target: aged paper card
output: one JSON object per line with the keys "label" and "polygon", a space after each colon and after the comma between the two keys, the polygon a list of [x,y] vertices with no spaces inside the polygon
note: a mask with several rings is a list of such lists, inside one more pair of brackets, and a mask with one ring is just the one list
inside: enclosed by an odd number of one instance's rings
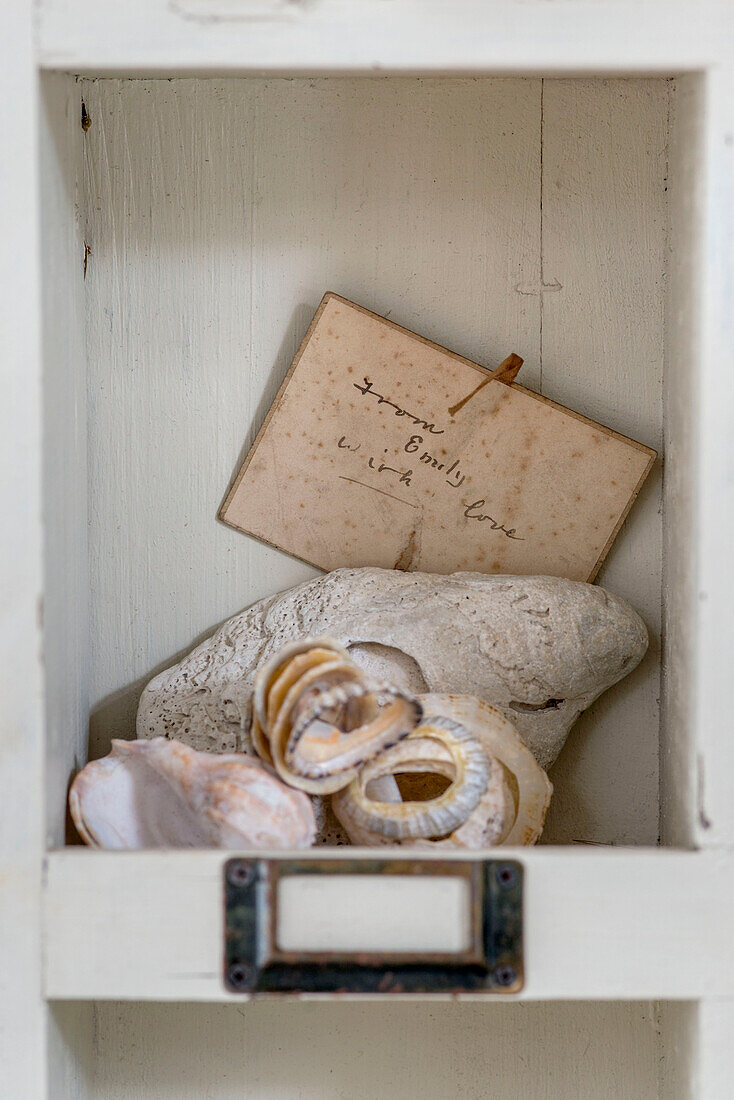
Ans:
{"label": "aged paper card", "polygon": [[490,372],[334,294],[326,294],[219,516],[228,524],[326,570],[347,566],[373,566],[444,573],[465,570],[493,573],[554,575],[580,580],[593,579],[653,463],[656,452],[519,386],[492,379]]}

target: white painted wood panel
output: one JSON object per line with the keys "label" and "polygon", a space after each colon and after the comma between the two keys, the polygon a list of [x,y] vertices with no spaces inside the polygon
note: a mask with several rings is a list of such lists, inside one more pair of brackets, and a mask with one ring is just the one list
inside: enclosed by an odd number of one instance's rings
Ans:
{"label": "white painted wood panel", "polygon": [[663,579],[664,594],[662,709],[664,735],[660,745],[662,843],[681,846],[693,844],[700,828],[695,821],[705,809],[697,804],[702,793],[699,782],[699,753],[694,726],[696,674],[696,636],[699,602],[696,595],[696,567],[699,551],[695,517],[699,399],[697,387],[702,342],[703,262],[703,213],[704,181],[702,173],[705,121],[704,79],[701,75],[678,78],[672,86],[668,154],[669,233],[666,268],[666,349],[664,403],[665,433]]}
{"label": "white painted wood panel", "polygon": [[655,1014],[650,1004],[471,1005],[467,1004],[301,1004],[272,1002],[239,1006],[144,1005],[104,1004],[96,1008],[96,1072],[93,1079],[95,1100],[198,1100],[205,1096],[225,1100],[374,1100],[381,1097],[471,1100],[563,1099],[568,1100],[652,1100],[660,1095],[657,1089],[658,1039]]}
{"label": "white painted wood panel", "polygon": [[66,801],[69,782],[87,759],[88,731],[87,675],[88,591],[87,546],[87,434],[83,216],[82,137],[80,99],[77,81],[63,74],[46,74],[41,81],[42,270],[43,274],[43,406],[44,656],[46,707],[46,843],[55,847],[65,842]]}
{"label": "white painted wood panel", "polygon": [[[663,453],[663,395],[665,255],[668,229],[666,193],[669,85],[667,81],[625,80],[568,81],[545,80],[543,94],[542,222],[541,325],[542,393]],[[574,842],[657,844],[659,835],[658,786],[662,540],[661,461],[660,457],[596,580],[630,601],[643,617],[650,633],[650,647],[642,665],[583,714],[551,774],[556,789],[547,836],[557,843]]]}
{"label": "white painted wood panel", "polygon": [[[726,913],[734,898],[734,862],[728,853],[557,849],[516,850],[525,867],[525,987],[520,996],[528,1000],[573,999],[683,999],[730,996],[734,988],[734,953],[727,921],[712,919],[712,913]],[[69,850],[48,856],[46,892],[46,994],[53,999],[241,1000],[225,992],[222,981],[222,868],[226,852],[98,853]],[[399,923],[402,910],[397,882],[393,919]],[[340,859],[343,853],[321,849],[318,857]]]}
{"label": "white painted wood panel", "polygon": [[[506,354],[506,332],[525,356],[528,384],[540,385],[540,180],[542,115],[539,82],[244,81],[217,83],[80,85],[93,123],[85,139],[88,222],[87,335],[89,351],[91,569],[93,697],[112,687],[112,696],[93,716],[97,752],[113,732],[130,733],[139,670],[167,657],[199,632],[253,598],[307,575],[299,565],[213,525],[217,481],[224,485],[271,399],[323,288],[331,285],[489,364]],[[88,1019],[75,1020],[69,1007],[57,1006],[54,1019],[79,1060],[78,1087],[87,1082]],[[100,1089],[127,1050],[124,1035],[100,1048],[94,1085]],[[619,1008],[603,1018],[612,1046],[635,1041],[628,1008]],[[120,969],[156,973],[158,947],[137,936],[134,955]],[[574,121],[591,127],[595,110],[593,86],[581,86]],[[453,1015],[445,1024],[454,1049],[472,1053],[465,1021]],[[117,919],[97,894],[79,928]],[[184,927],[166,941],[176,960],[187,956],[189,941]],[[561,126],[545,130],[544,150],[569,139]],[[537,1033],[552,1025],[557,1010],[538,1005]],[[210,562],[222,558],[222,537],[234,562],[211,576]],[[609,1080],[597,1056],[584,1062],[591,1079]],[[382,1036],[382,1009],[373,1005],[364,1019]],[[190,367],[186,385],[172,364],[175,357]],[[523,1042],[507,1040],[510,1060],[519,1059]],[[169,477],[162,512],[156,516],[156,495]],[[261,1087],[277,1091],[282,1083],[264,1072]],[[205,1074],[216,1072],[216,1059],[201,1052]],[[123,996],[119,973],[104,995]],[[206,1018],[193,1011],[190,1024],[198,1031]],[[613,246],[614,220],[605,220],[608,244]],[[646,178],[634,196],[643,207]],[[593,292],[596,272],[585,273]],[[150,896],[139,883],[132,894]],[[130,1026],[139,1010],[127,1009]],[[180,988],[172,996],[197,996]],[[182,575],[181,559],[193,565]]]}
{"label": "white painted wood panel", "polygon": [[70,1003],[56,1003],[48,1006],[48,1090],[42,1095],[49,1100],[95,1100],[94,1079],[96,1068],[95,1029],[96,1024],[94,1003],[77,1001]]}
{"label": "white painted wood panel", "polygon": [[727,1100],[732,1091],[732,1036],[734,1032],[734,999],[706,999],[696,1004],[691,1025],[693,1054],[691,1072],[691,1096],[697,1100]]}
{"label": "white painted wood panel", "polygon": [[[86,362],[83,279],[83,221],[82,132],[79,90],[74,78],[64,74],[45,74],[40,81],[40,170],[42,195],[40,207],[43,385],[43,649],[46,738],[43,766],[29,770],[24,783],[37,782],[45,787],[42,822],[48,846],[65,843],[66,801],[69,781],[87,758],[88,733],[86,641],[88,628],[86,401]],[[65,1011],[44,1008],[44,1057],[35,1067],[40,1082],[47,1069],[47,1083],[39,1083],[39,1096],[85,1098],[85,1058],[93,1039],[93,1006],[78,1002]],[[19,1088],[7,1095],[32,1095]],[[40,877],[42,844],[35,873]],[[29,979],[24,973],[21,980],[25,988]]]}
{"label": "white painted wood panel", "polygon": [[703,327],[701,351],[697,364],[697,398],[700,443],[695,473],[696,527],[698,537],[696,590],[697,608],[695,661],[696,677],[694,699],[698,757],[698,789],[697,842],[703,846],[734,846],[734,804],[731,779],[734,768],[734,741],[731,736],[731,671],[734,648],[734,584],[730,558],[734,541],[734,326],[732,311],[734,287],[734,255],[732,221],[734,206],[734,68],[730,66],[711,70],[705,80],[705,125],[703,133],[703,170],[705,215],[703,231]]}
{"label": "white painted wood panel", "polygon": [[[441,80],[349,80],[81,82],[76,88],[93,120],[84,140],[86,235],[92,248],[85,285],[90,414],[89,483],[93,750],[100,753],[115,732],[130,736],[137,693],[149,672],[223,617],[264,593],[311,574],[303,567],[213,522],[223,488],[270,402],[322,290],[328,285],[489,364],[514,347],[526,356],[527,383],[540,387],[542,338],[544,391],[604,419],[594,402],[599,391],[621,421],[611,424],[633,433],[661,423],[663,214],[667,83]],[[657,835],[656,651],[652,662],[577,731],[554,775],[558,792],[548,831],[549,839],[654,842]],[[649,943],[658,944],[663,913],[630,962],[643,967],[632,975],[619,961],[637,948],[624,941],[628,919],[579,867],[578,917],[559,956],[556,932],[562,926],[556,878],[546,870],[530,948],[541,962],[526,997],[689,996],[698,978],[669,972],[669,959],[660,959],[654,978],[646,971]],[[193,924],[160,917],[166,942],[137,935],[132,955],[116,952],[120,970],[105,975],[108,927],[121,919],[119,899],[104,899],[103,873],[91,901],[67,919],[72,965],[96,943],[97,961],[63,978],[66,996],[94,970],[84,996],[218,997],[211,989],[220,962],[198,958],[173,990],[161,992],[158,968],[164,959],[169,979],[196,941],[200,952],[218,918],[219,891],[198,884],[182,903]],[[54,1050],[72,1055],[63,1065],[66,1092],[117,1087],[114,1067],[126,1054],[126,1037],[91,1048],[89,1007],[54,1007]],[[656,627],[659,619],[660,518],[645,501],[628,555],[633,573],[619,569],[620,588]],[[636,1042],[635,1009],[622,1005],[592,1027],[597,1037],[587,1080],[618,1081],[600,1068],[602,1041],[617,1049]],[[591,228],[597,250],[616,261],[618,281],[586,259],[583,240],[566,234]],[[445,1023],[453,1049],[472,1054],[465,1021],[454,1015]],[[616,351],[642,342],[648,359],[638,377]],[[578,317],[601,324],[608,341],[593,350],[599,377],[585,367],[594,336]],[[557,1007],[538,1004],[534,1051],[541,1054],[539,1034],[555,1025]],[[671,909],[669,864],[652,874],[652,890]],[[262,1089],[297,1088],[296,1066],[282,1079],[263,1070]],[[595,930],[610,927],[609,969],[601,973]],[[619,766],[616,747],[635,731],[640,747]],[[366,1007],[368,1025],[382,1036],[382,1006]],[[191,1031],[205,1029],[208,1009],[191,1010]],[[506,1046],[510,1061],[526,1056],[520,1035]],[[153,887],[137,881],[126,894],[154,899]],[[569,969],[586,972],[585,985],[569,990]],[[134,1031],[147,1010],[128,1008],[125,1019]],[[202,1052],[202,1073],[216,1074],[218,1060]],[[143,971],[152,982],[145,994],[130,985]],[[641,1078],[630,1073],[618,1086],[639,1090]],[[546,193],[556,167],[562,185]],[[75,906],[91,886],[75,885]],[[551,257],[567,279],[547,269]],[[323,1018],[337,1024],[341,1007]],[[589,883],[597,907],[588,912]]]}
{"label": "white painted wood panel", "polygon": [[[102,1006],[95,1010],[95,1030],[91,1030],[89,1005],[55,1005],[50,1035],[53,1095],[73,1095],[128,1096],[143,1089],[149,1096],[197,1096],[212,1088],[215,1095],[242,1094],[243,1087],[253,1095],[375,1095],[372,1065],[354,1043],[354,1030],[365,1036],[365,1045],[382,1051],[392,1093],[410,1095],[416,1086],[426,1095],[485,1095],[488,1080],[496,1086],[497,1095],[538,1094],[541,1089],[549,1095],[691,1096],[712,1098],[726,1095],[731,1076],[731,1013],[727,1002],[702,1001],[695,1010],[686,1004],[665,1006],[653,1018],[647,1008],[627,1005],[575,1005],[391,1006],[387,1014],[381,1006],[278,1005],[228,1006]],[[315,68],[384,65],[400,68],[475,69],[488,66],[517,71],[525,67],[538,71],[601,68],[672,71],[702,68],[705,61],[730,49],[731,7],[666,3],[663,19],[656,3],[523,3],[481,4],[447,3],[389,5],[331,0],[296,7],[296,18],[289,27],[228,20],[204,22],[196,18],[197,0],[169,4],[163,0],[122,5],[104,0],[90,8],[85,0],[42,0],[38,12],[44,64],[73,70],[102,71],[116,66],[181,70],[182,65],[201,71],[252,66],[282,68],[290,64]],[[665,501],[667,530],[664,569],[667,583],[675,588],[676,597],[666,611],[670,673],[666,685],[666,720],[672,734],[663,740],[663,811],[667,823],[666,839],[681,843],[690,840],[694,793],[699,793],[697,836],[706,845],[727,845],[732,841],[728,738],[721,736],[728,713],[726,655],[728,593],[723,586],[731,540],[721,522],[727,493],[729,393],[721,384],[730,377],[728,319],[731,284],[728,227],[730,204],[730,106],[732,98],[728,74],[720,72],[708,80],[709,126],[705,150],[710,208],[704,249],[707,266],[700,273],[694,262],[678,266],[680,253],[691,258],[695,232],[686,235],[690,212],[685,199],[685,166],[695,163],[689,152],[679,162],[673,143],[668,150],[671,168],[678,182],[678,193],[672,204],[669,271],[677,282],[668,299],[668,358],[665,371],[674,382],[665,396],[668,418],[667,455],[674,467],[666,474]],[[598,786],[610,773],[599,766],[606,759],[598,747],[603,720],[590,731],[591,756],[578,739],[572,755],[561,760],[555,776],[558,794],[548,834],[570,840],[582,825],[587,839],[606,834],[617,840],[632,821],[637,841],[650,832],[652,820],[646,793],[652,774],[638,771],[645,785],[631,788],[640,797],[638,813],[630,818],[623,799],[609,799],[603,820],[582,804],[586,791],[594,791],[594,806],[603,806],[611,785]],[[687,408],[686,350],[696,344],[695,325],[690,324],[692,290],[685,281],[704,273],[702,298],[711,300],[704,318],[707,328],[702,342],[702,408],[711,429],[697,475],[699,479],[701,554],[697,559],[698,585],[691,586],[687,555],[679,552],[678,537],[690,519],[686,504],[690,483],[684,474],[692,449],[688,431],[696,407]],[[13,945],[12,968],[2,972],[5,983],[16,977],[23,995],[3,998],[12,1011],[2,1036],[10,1045],[11,1055],[2,1059],[3,1067],[20,1074],[35,1050],[45,1023],[38,1010],[31,974],[15,940],[3,933],[3,942]],[[622,186],[631,188],[632,202],[624,217],[634,218],[636,194],[650,208],[644,189],[656,176],[659,153],[653,148],[644,157],[619,144],[623,133],[612,126],[601,148],[620,151],[620,164],[633,162],[639,173]],[[560,92],[571,97],[569,114],[558,119],[556,154],[566,148],[574,159],[584,156],[573,142],[576,126],[588,124],[603,136],[606,118],[595,117],[591,101],[588,116],[571,92]],[[697,655],[698,691],[693,708],[700,743],[689,737],[686,692],[691,679],[676,676],[689,658],[693,599],[703,608]],[[13,83],[12,94],[4,99],[12,114],[4,135],[17,135],[24,115],[16,109],[19,93],[25,106],[31,102],[30,85],[18,80],[18,35],[27,35],[26,21],[4,39],[11,44],[13,62],[5,70]],[[32,880],[11,878],[11,895],[22,904],[6,906],[3,919],[23,919],[23,943],[32,947],[33,918],[23,906],[34,904]],[[131,713],[135,688],[126,697],[109,700],[109,710],[97,713],[97,746],[116,728],[124,728]],[[276,239],[282,195],[276,195],[270,213],[263,215],[264,232],[259,245],[254,218],[251,237],[253,258],[259,248],[266,272],[269,258],[277,287],[278,256],[268,257],[268,238]],[[23,216],[12,222],[22,249],[11,248],[12,270],[5,281],[15,292],[19,285],[17,257],[23,255],[22,271],[27,271],[32,228]],[[12,574],[15,597],[22,602],[29,591],[24,581],[33,569],[39,542],[37,524],[34,537],[23,544],[19,567]],[[602,169],[592,161],[588,166],[590,190],[580,202],[585,225],[601,207]],[[28,124],[24,124],[21,158],[13,157],[13,194],[23,198],[19,208],[27,214],[32,188],[19,168],[30,145]],[[227,129],[226,117],[204,105],[199,139],[206,133],[219,151],[231,153],[216,127]],[[660,927],[671,928],[675,900],[665,893],[679,871],[666,862],[665,887],[652,875],[652,886],[667,903],[668,912],[652,912]],[[177,238],[186,246],[198,241],[189,216],[197,209],[189,196],[180,215],[178,230],[165,236],[169,243]],[[67,747],[58,713],[51,718],[57,722],[53,761],[71,759],[80,727],[73,722]],[[598,284],[590,269],[578,264],[580,299],[588,309]],[[51,768],[51,833],[58,837],[59,767]],[[278,369],[288,356],[288,347],[272,356],[276,328],[264,338],[259,353]],[[629,254],[620,258],[627,284],[636,266],[643,270],[647,262],[633,241]],[[193,165],[186,151],[169,150],[165,134],[160,147],[168,149],[165,160],[185,171]],[[719,909],[710,901],[708,912],[698,911],[693,917],[698,931],[711,928]],[[125,304],[128,262],[123,251],[117,273],[119,301]],[[651,393],[644,388],[645,373],[640,390],[631,388],[643,417],[649,409]],[[3,807],[12,814],[18,801],[26,813],[33,801],[19,784],[18,795]],[[718,881],[713,865],[703,882],[685,879],[695,895]],[[278,126],[267,108],[260,116],[260,133],[265,140]],[[38,748],[32,723],[30,736],[17,748],[24,760]],[[122,603],[116,626],[126,629],[136,609]],[[145,180],[145,162],[127,154],[131,172]],[[568,191],[556,209],[559,227],[569,217]],[[221,583],[219,599],[225,604],[234,589],[230,578]],[[707,994],[716,990],[720,973],[705,974]],[[691,766],[696,747],[701,748],[703,766],[698,773]],[[236,170],[251,166],[244,153],[232,157]],[[662,1028],[670,1041],[661,1049],[652,1033]],[[182,282],[172,300],[180,312],[185,295]],[[658,237],[652,243],[648,273],[656,266]],[[23,372],[26,398],[38,379]],[[34,1086],[40,1082],[44,1058],[34,1062]],[[137,126],[150,125],[142,109],[132,113]],[[14,667],[32,651],[14,647]],[[106,366],[113,381],[119,361],[110,355]],[[652,744],[647,727],[639,732],[646,753]],[[224,194],[224,222],[236,225]],[[150,656],[150,644],[136,641],[138,655]],[[654,1060],[664,1054],[656,1091]],[[695,136],[699,105],[688,115]],[[295,305],[293,324],[285,342],[296,343]],[[614,788],[632,776],[632,769],[622,777],[614,773]],[[644,96],[637,104],[644,118],[650,103]],[[112,156],[109,164],[118,175],[125,167]],[[124,667],[130,652],[124,641],[119,667]],[[30,681],[18,681],[25,692],[37,666],[32,656]],[[282,1048],[274,1057],[272,1036],[277,1033]],[[73,239],[68,226],[60,226],[59,238]],[[73,296],[64,285],[56,307],[64,296],[73,304]],[[628,116],[630,132],[641,131],[635,118]],[[280,118],[280,131],[289,134],[288,117]],[[570,312],[570,332],[578,332],[577,318]],[[53,216],[63,218],[63,193]],[[107,213],[119,217],[121,205],[116,201]],[[33,609],[28,602],[24,622],[33,622]],[[31,493],[17,498],[32,506],[35,496]],[[172,324],[164,308],[159,313],[164,326]],[[208,303],[217,308],[215,289],[209,291]],[[24,834],[24,844],[34,844],[34,831]],[[295,183],[285,185],[284,196],[295,194]],[[318,147],[309,171],[319,169]],[[118,549],[121,571],[128,549]],[[74,711],[74,692],[68,693],[66,704]],[[111,186],[108,193],[119,198],[122,188]],[[237,447],[231,426],[227,446]],[[313,1049],[324,1051],[321,1061],[313,1060]],[[171,274],[163,282],[168,289],[176,283]],[[191,259],[190,270],[208,269]],[[89,902],[85,914],[95,912],[96,900]],[[273,564],[272,576],[282,576],[278,563]],[[20,1025],[26,1041],[15,1043]],[[543,142],[543,152],[552,151],[553,142]],[[284,167],[292,167],[294,157],[284,157]],[[182,416],[184,427],[190,431],[191,418]],[[630,914],[617,913],[622,927]],[[13,420],[18,429],[27,422],[21,417]],[[646,596],[646,577],[637,578]],[[58,394],[68,402],[79,375],[68,394]],[[41,775],[34,765],[24,774]],[[685,228],[676,241],[676,223]],[[691,1065],[698,1077],[690,1085]],[[265,391],[272,378],[260,387],[265,402]],[[638,563],[637,551],[631,543],[630,552]],[[345,1014],[354,1010],[355,1016],[345,1022]],[[264,378],[267,367],[261,365],[259,378]],[[315,123],[308,109],[305,122]],[[232,0],[221,0],[231,12]],[[248,1025],[238,1023],[243,1011]],[[389,11],[388,33],[383,15]],[[540,365],[540,347],[533,368]],[[649,951],[644,937],[640,951]],[[409,1038],[407,1058],[403,1036]],[[157,290],[149,277],[147,289]],[[326,234],[326,214],[320,226]],[[205,246],[198,255],[209,257]],[[201,347],[212,346],[200,337]],[[684,332],[677,326],[682,315]],[[637,411],[628,403],[626,413]],[[135,148],[135,135],[127,145]],[[102,653],[102,666],[110,655]],[[196,295],[206,301],[207,292]],[[622,950],[616,941],[612,951]],[[184,399],[178,407],[186,412]]]}
{"label": "white painted wood panel", "polygon": [[699,1100],[699,1094],[695,1091],[696,1057],[696,1023],[697,1003],[692,1001],[669,1001],[656,1004],[656,1024],[660,1040],[659,1076],[658,1093],[660,1100]]}
{"label": "white painted wood panel", "polygon": [[42,0],[39,7],[39,58],[44,67],[94,73],[176,73],[274,70],[300,72],[349,71],[546,73],[670,73],[703,69],[708,60],[731,50],[732,6],[713,0],[592,0],[492,0],[391,0],[295,0],[284,10],[283,0],[258,0],[256,7],[263,18],[248,18],[254,0],[108,0]]}
{"label": "white painted wood panel", "polygon": [[315,574],[309,567],[215,522],[226,487],[263,418],[324,290],[332,289],[489,365],[498,363],[513,347],[523,352],[529,385],[538,379],[539,300],[514,288],[537,283],[539,266],[540,81],[188,80],[171,82],[81,82],[80,91],[92,121],[85,138],[88,267],[86,280],[89,411],[90,694],[93,754],[106,751],[111,735],[132,736],[138,695],[147,678],[224,618],[259,598]]}
{"label": "white painted wood panel", "polygon": [[36,194],[39,187],[37,89],[33,60],[31,3],[0,5],[0,210],[2,214],[2,246],[0,250],[0,387],[2,394],[2,424],[0,428],[0,621],[0,777],[4,794],[0,800],[0,1095],[40,1100],[46,1093],[46,1009],[41,996],[41,861],[44,848],[44,726],[42,661],[43,639],[41,490],[42,448],[39,222]]}

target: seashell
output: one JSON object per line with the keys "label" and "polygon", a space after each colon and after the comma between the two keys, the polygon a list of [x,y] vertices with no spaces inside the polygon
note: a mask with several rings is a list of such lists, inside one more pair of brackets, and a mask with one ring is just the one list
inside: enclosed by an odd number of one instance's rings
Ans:
{"label": "seashell", "polygon": [[[450,719],[468,730],[484,749],[490,763],[488,783],[482,797],[464,822],[448,836],[396,841],[402,846],[482,849],[501,845],[532,845],[540,838],[552,791],[552,785],[514,729],[497,709],[474,697],[429,695],[418,697],[424,710],[424,726],[442,717]],[[396,843],[395,839],[389,839],[361,814],[353,812],[352,800],[354,785],[332,798],[332,808],[354,844],[369,846]],[[419,744],[423,726],[397,748],[403,749],[404,759],[398,760],[396,751],[390,772],[423,771],[428,769],[451,778],[454,774],[448,754],[442,755],[433,746],[432,757],[424,750],[414,751],[411,760],[407,751],[414,741]],[[378,796],[385,800],[401,796],[383,788]],[[374,764],[379,764],[389,754],[384,754]]]}
{"label": "seashell", "polygon": [[[404,847],[435,847],[453,850],[467,849],[478,850],[494,847],[503,843],[516,819],[516,806],[505,768],[494,758],[490,757],[490,772],[487,787],[478,804],[461,826],[448,836],[440,838],[407,840],[397,842]],[[358,826],[351,819],[348,823],[342,818],[348,836],[353,845],[376,846],[393,844],[395,841]],[[391,775],[370,782],[370,793],[387,801],[400,801],[400,790]],[[434,743],[432,747],[432,770],[449,778],[453,776],[449,754]],[[437,750],[445,752],[445,764],[449,765],[445,773],[440,772],[440,758]],[[413,771],[423,771],[425,764],[416,761]],[[399,771],[406,772],[410,767],[401,763]]]}
{"label": "seashell", "polygon": [[418,723],[423,712],[415,698],[392,686],[372,684],[361,669],[329,638],[303,640],[289,645],[267,661],[255,678],[253,706],[253,724],[258,730],[253,742],[259,754],[272,762],[277,772],[284,781],[311,794],[331,793],[349,784],[356,776],[356,768],[386,747],[406,736]]}
{"label": "seashell", "polygon": [[[490,772],[490,761],[479,743],[463,726],[451,719],[440,716],[426,719],[403,741],[366,764],[350,786],[333,798],[332,805],[337,816],[348,830],[352,824],[364,831],[393,839],[441,837],[451,833],[465,822],[487,789]],[[436,797],[423,801],[377,801],[370,794],[370,782],[396,772],[433,772],[451,780],[448,788]]]}
{"label": "seashell", "polygon": [[350,783],[356,773],[354,768],[347,769],[338,758],[332,761],[332,772],[317,778],[300,775],[288,767],[285,758],[286,746],[291,733],[294,710],[305,693],[311,698],[337,684],[342,684],[350,680],[356,683],[362,683],[363,674],[351,661],[338,659],[307,670],[288,691],[277,713],[274,723],[266,732],[276,771],[288,783],[312,794],[331,793]]}
{"label": "seashell", "polygon": [[[357,669],[360,679],[319,693],[312,700],[300,701],[294,710],[291,731],[285,750],[286,765],[300,775],[315,778],[333,773],[334,767],[354,769],[407,736],[421,721],[422,708],[416,699],[390,684],[374,684]],[[362,704],[362,710],[353,710],[354,725],[349,721],[347,733],[326,716],[343,710],[347,715],[355,702]]]}
{"label": "seashell", "polygon": [[305,795],[284,785],[268,768],[248,756],[201,754],[177,741],[161,738],[145,741],[113,741],[110,755],[86,765],[73,781],[69,796],[70,814],[81,837],[88,845],[108,849],[177,848],[282,849],[307,848],[314,842],[316,823],[310,801]]}
{"label": "seashell", "polygon": [[432,841],[432,846],[454,849],[481,849],[493,847],[503,844],[513,825],[516,817],[516,807],[509,781],[510,777],[503,765],[493,757],[489,759],[498,766],[491,768],[488,786],[478,805],[463,824],[450,836]]}
{"label": "seashell", "polygon": [[508,845],[526,846],[535,844],[541,835],[553,788],[547,776],[523,742],[513,726],[498,709],[475,697],[458,695],[427,694],[419,697],[426,717],[446,716],[461,724],[474,735],[490,756],[496,758],[503,768],[515,801],[515,818],[501,842]]}
{"label": "seashell", "polygon": [[[332,659],[336,655],[348,659],[348,653],[329,638],[304,638],[283,647],[260,667],[255,677],[253,688],[251,737],[256,750],[261,757],[272,763],[272,759],[264,732],[269,722],[273,722],[278,708],[286,692],[300,673],[313,665]],[[271,704],[270,695],[271,691],[275,693]]]}
{"label": "seashell", "polygon": [[198,749],[253,751],[249,731],[250,700],[257,668],[306,631],[316,636],[328,633],[372,679],[388,681],[413,694],[452,691],[481,698],[501,709],[544,768],[553,762],[580,712],[639,663],[647,648],[647,632],[640,618],[626,602],[596,586],[558,578],[460,573],[444,576],[366,568],[338,570],[259,602],[233,618],[176,665],[152,679],[141,697],[137,722],[138,737],[176,736]]}

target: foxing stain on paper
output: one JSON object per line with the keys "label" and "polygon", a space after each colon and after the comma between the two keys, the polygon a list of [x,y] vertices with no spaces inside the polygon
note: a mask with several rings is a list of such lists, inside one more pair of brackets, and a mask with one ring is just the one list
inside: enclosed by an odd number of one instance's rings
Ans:
{"label": "foxing stain on paper", "polygon": [[521,575],[546,574],[577,580],[593,579],[654,461],[656,452],[514,383],[521,361],[514,353],[493,373],[334,294],[326,294],[273,405],[219,515],[226,523],[322,568],[374,566],[448,574],[460,570]]}

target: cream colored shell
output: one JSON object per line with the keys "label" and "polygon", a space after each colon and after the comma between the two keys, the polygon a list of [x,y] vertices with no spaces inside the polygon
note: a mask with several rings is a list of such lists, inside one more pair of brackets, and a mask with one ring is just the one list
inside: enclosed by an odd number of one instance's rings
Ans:
{"label": "cream colored shell", "polygon": [[[396,840],[439,837],[450,834],[464,824],[487,790],[492,765],[486,753],[476,738],[454,720],[441,716],[433,718],[425,718],[412,734],[362,767],[352,784],[332,799],[332,806],[349,833],[354,825],[366,836],[372,834]],[[384,799],[370,790],[371,784],[397,772],[418,774],[432,772],[450,780],[448,788],[440,794],[429,799],[404,802],[400,799]]]}
{"label": "cream colored shell", "polygon": [[498,709],[473,696],[429,694],[419,696],[426,718],[441,715],[451,718],[465,726],[479,741],[490,755],[502,764],[509,785],[513,792],[516,812],[512,826],[503,839],[505,845],[533,845],[540,838],[553,789],[550,781],[531,753],[523,743],[514,727],[504,717]]}
{"label": "cream colored shell", "polygon": [[253,741],[258,754],[272,763],[280,777],[288,784],[314,795],[323,795],[338,791],[353,781],[360,765],[410,733],[420,719],[422,712],[420,706],[412,696],[391,685],[373,683],[336,643],[325,637],[315,639],[307,638],[289,644],[266,661],[255,677],[253,704]]}
{"label": "cream colored shell", "polygon": [[[483,746],[490,764],[489,778],[482,797],[461,826],[445,838],[390,839],[368,824],[364,816],[354,812],[353,786],[332,799],[332,808],[354,844],[369,846],[396,843],[402,845],[478,849],[500,845],[532,845],[540,838],[552,791],[552,785],[512,726],[497,709],[473,697],[428,694],[419,697],[424,713],[423,722],[430,727],[431,718],[444,717],[460,724]],[[419,771],[423,768],[453,778],[456,771],[449,754],[435,745],[429,750],[422,747],[420,726],[394,755],[389,768],[385,767],[380,771]],[[401,801],[397,785],[381,773],[379,799]],[[410,739],[415,739],[416,747],[410,753]]]}

